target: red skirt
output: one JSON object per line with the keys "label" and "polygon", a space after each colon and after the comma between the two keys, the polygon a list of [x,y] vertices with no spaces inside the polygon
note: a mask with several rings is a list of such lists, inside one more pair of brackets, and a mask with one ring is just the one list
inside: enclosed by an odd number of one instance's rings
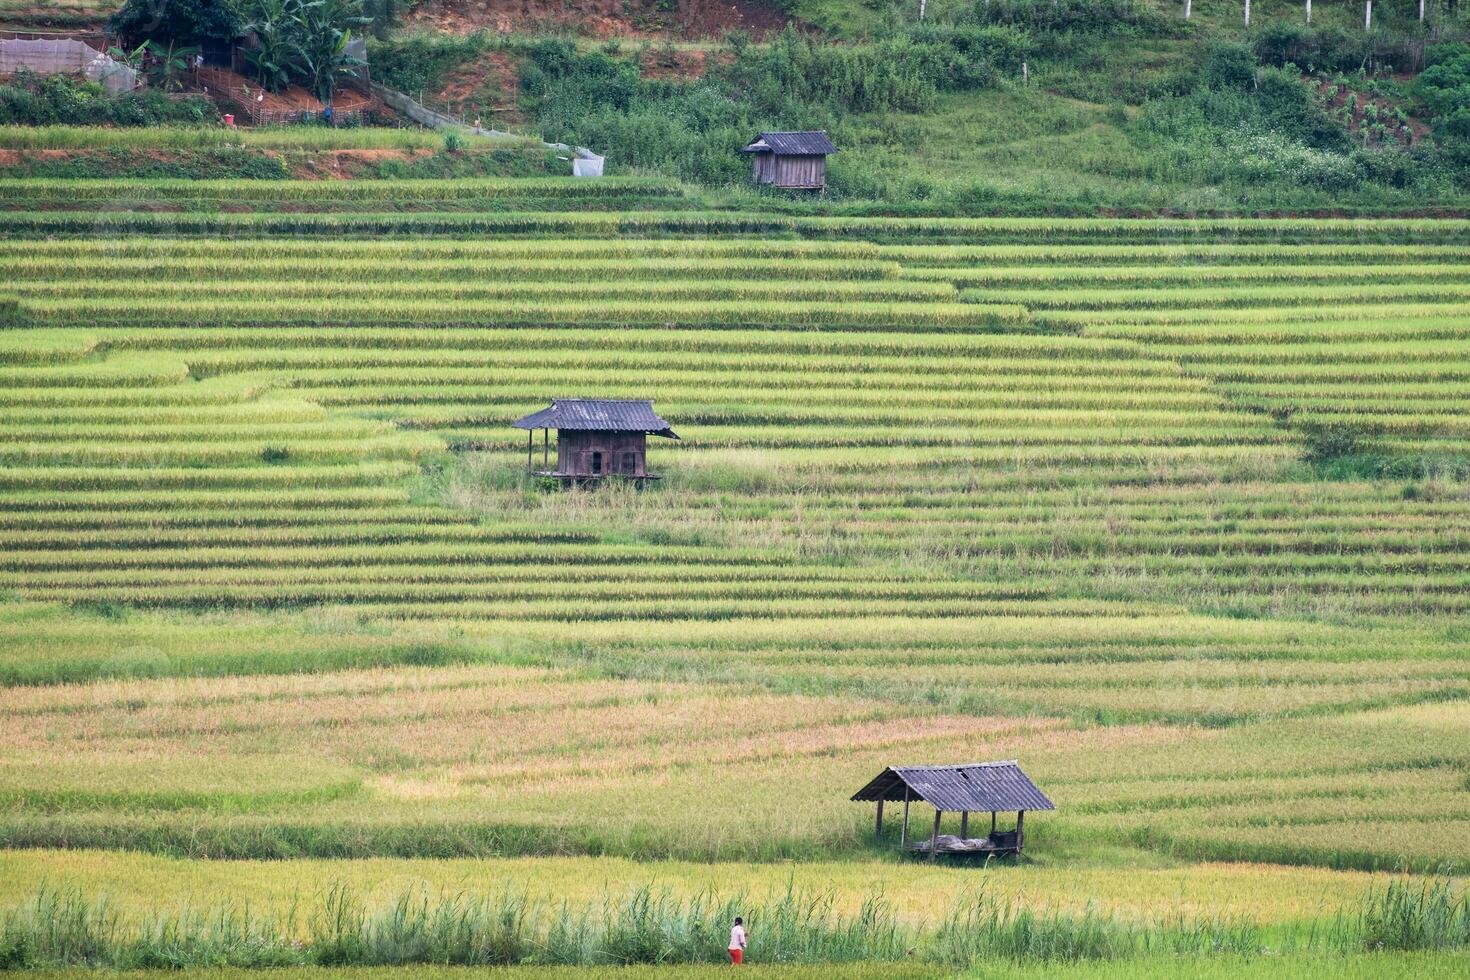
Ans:
{"label": "red skirt", "polygon": [[743,961],[743,950],[739,948],[732,948],[728,950],[732,965],[741,965]]}

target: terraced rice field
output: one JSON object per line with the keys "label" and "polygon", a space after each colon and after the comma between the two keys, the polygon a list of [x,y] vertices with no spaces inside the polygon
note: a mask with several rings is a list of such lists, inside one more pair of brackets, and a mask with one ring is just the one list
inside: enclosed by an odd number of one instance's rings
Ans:
{"label": "terraced rice field", "polygon": [[[1129,861],[1260,860],[1339,869],[1462,869],[1470,856],[1466,695],[1470,693],[1470,451],[1470,223],[1460,221],[871,219],[691,211],[652,184],[491,183],[458,189],[250,187],[246,213],[215,210],[231,188],[116,183],[0,186],[0,247],[0,591],[0,674],[9,686],[0,710],[0,841],[12,846],[120,848],[204,857],[561,855],[740,860],[870,858],[870,818],[845,798],[886,762],[1019,757],[1061,809],[1027,826],[1038,861],[1065,870],[1118,852]],[[524,474],[527,445],[509,421],[567,395],[650,398],[684,438],[650,447],[658,486],[552,493]],[[1351,426],[1355,452],[1327,464],[1302,458],[1313,426]],[[431,210],[361,210],[396,193]]]}

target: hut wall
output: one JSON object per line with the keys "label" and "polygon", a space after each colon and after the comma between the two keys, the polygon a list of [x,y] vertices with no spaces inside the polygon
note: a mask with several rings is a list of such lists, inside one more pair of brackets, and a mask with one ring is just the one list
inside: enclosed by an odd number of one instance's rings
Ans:
{"label": "hut wall", "polygon": [[821,188],[825,186],[826,158],[820,155],[771,155],[772,164],[774,171],[772,182],[778,187],[791,188]]}
{"label": "hut wall", "polygon": [[614,475],[646,477],[646,434],[638,432],[614,432],[595,430],[559,430],[557,440],[557,474],[584,477]]}
{"label": "hut wall", "polygon": [[752,153],[753,175],[754,182],[758,184],[770,184],[774,178],[774,155],[768,152],[763,153]]}

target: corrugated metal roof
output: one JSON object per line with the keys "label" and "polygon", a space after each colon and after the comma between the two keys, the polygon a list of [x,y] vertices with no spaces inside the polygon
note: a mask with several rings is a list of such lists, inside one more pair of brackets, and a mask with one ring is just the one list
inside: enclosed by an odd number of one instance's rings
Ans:
{"label": "corrugated metal roof", "polygon": [[924,801],[943,811],[1055,810],[1055,805],[1026,775],[1015,760],[944,766],[891,766],[851,797],[855,801],[903,801],[906,788],[910,798]]}
{"label": "corrugated metal roof", "polygon": [[651,401],[642,400],[592,399],[554,399],[550,407],[526,416],[514,422],[514,427],[527,430],[548,428],[574,430],[617,431],[645,432],[678,439],[669,424],[654,412]]}
{"label": "corrugated metal roof", "polygon": [[743,148],[741,152],[763,152],[772,151],[779,154],[800,155],[824,155],[837,152],[837,148],[832,144],[825,131],[795,131],[791,132],[761,132],[757,139]]}

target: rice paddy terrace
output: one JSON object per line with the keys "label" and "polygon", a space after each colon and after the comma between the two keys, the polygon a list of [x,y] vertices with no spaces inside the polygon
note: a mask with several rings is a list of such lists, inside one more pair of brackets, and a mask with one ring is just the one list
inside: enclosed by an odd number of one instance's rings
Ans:
{"label": "rice paddy terrace", "polygon": [[[355,184],[0,182],[0,428],[0,570],[4,740],[18,750],[0,766],[0,840],[12,845],[102,845],[205,855],[571,853],[740,858],[826,855],[861,849],[862,815],[843,802],[880,759],[1021,756],[1062,807],[1034,833],[1062,853],[1103,839],[1177,854],[1366,868],[1462,866],[1470,856],[1467,803],[1470,573],[1470,222],[1425,220],[906,219],[696,211],[673,184],[613,180]],[[560,395],[652,398],[685,440],[654,447],[657,488],[550,493],[523,475],[526,445],[509,421]],[[1303,461],[1321,432],[1351,434],[1337,458]],[[664,804],[630,815],[622,801],[654,791]]]}

